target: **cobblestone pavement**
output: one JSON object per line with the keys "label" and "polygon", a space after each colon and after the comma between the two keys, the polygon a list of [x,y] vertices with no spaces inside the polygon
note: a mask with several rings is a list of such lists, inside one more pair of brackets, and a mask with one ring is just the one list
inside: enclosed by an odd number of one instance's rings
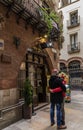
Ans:
{"label": "cobblestone pavement", "polygon": [[[50,105],[47,106],[37,111],[35,116],[31,117],[33,118],[29,120],[25,120],[23,119],[15,123],[4,129],[2,130],[57,130],[56,125],[55,123],[55,125],[51,127],[50,124],[50,119],[49,115]],[[66,120],[67,130],[83,130],[83,102],[80,101],[83,101],[83,92],[80,91],[80,93],[76,92],[78,93],[72,94],[71,92],[72,99],[71,103],[65,103]],[[56,114],[55,117],[56,119]]]}
{"label": "cobblestone pavement", "polygon": [[64,105],[68,108],[71,108],[75,110],[77,110],[75,109],[83,111],[83,91],[78,90],[76,91],[72,91],[71,94],[71,103],[67,104]]}

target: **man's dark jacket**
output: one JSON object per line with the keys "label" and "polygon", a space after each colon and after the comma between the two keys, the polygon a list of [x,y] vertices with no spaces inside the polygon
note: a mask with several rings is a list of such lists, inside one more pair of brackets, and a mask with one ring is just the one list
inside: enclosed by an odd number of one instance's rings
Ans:
{"label": "man's dark jacket", "polygon": [[[57,76],[51,76],[50,80],[49,81],[49,87],[52,89],[56,88],[61,87],[64,92],[66,92],[66,88],[64,84],[63,84],[61,79]],[[62,103],[63,102],[63,98],[62,91],[58,92],[52,93],[50,93],[50,99],[51,103]]]}

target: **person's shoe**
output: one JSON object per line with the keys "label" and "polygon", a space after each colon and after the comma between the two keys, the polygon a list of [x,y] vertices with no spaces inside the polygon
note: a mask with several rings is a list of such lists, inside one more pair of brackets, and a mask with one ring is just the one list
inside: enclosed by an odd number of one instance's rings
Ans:
{"label": "person's shoe", "polygon": [[61,125],[65,125],[65,121],[62,120],[61,123]]}
{"label": "person's shoe", "polygon": [[58,130],[61,129],[66,129],[68,127],[64,125],[60,125],[62,126],[57,126],[57,128]]}
{"label": "person's shoe", "polygon": [[56,123],[54,122],[50,124],[52,125],[50,126],[52,126]]}

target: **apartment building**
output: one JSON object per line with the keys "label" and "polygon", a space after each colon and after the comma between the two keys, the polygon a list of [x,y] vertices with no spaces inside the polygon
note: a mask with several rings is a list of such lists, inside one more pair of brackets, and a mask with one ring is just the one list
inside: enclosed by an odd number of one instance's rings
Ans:
{"label": "apartment building", "polygon": [[83,12],[82,14],[83,10],[83,1],[81,0],[59,0],[59,11],[63,16],[63,32],[64,40],[65,38],[63,45],[62,43],[62,48],[60,54],[60,69],[63,71],[68,73],[70,77],[70,83],[73,89],[74,88],[82,88],[83,84]]}

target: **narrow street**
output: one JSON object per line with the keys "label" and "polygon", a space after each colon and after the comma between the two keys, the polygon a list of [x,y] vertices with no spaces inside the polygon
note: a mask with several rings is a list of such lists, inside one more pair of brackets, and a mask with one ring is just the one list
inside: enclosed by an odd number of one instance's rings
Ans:
{"label": "narrow street", "polygon": [[83,119],[83,91],[79,90],[75,91],[72,91],[71,94],[71,103],[65,104],[66,110],[66,122],[68,129],[69,130],[69,129],[74,130],[83,130],[83,121],[82,123]]}
{"label": "narrow street", "polygon": [[[76,91],[72,91],[71,94],[71,103],[65,103],[66,120],[67,130],[83,130],[83,91],[79,90]],[[36,115],[31,118],[33,119],[29,120],[25,120],[23,119],[19,121],[4,129],[2,130],[57,130],[56,125],[55,123],[55,125],[51,127],[50,124],[50,120],[49,115],[50,105],[49,105],[45,107],[37,111],[36,110]]]}
{"label": "narrow street", "polygon": [[83,111],[83,91],[79,90],[75,91],[73,90],[71,93],[71,103],[64,105],[68,108],[71,108],[75,110],[78,110]]}

